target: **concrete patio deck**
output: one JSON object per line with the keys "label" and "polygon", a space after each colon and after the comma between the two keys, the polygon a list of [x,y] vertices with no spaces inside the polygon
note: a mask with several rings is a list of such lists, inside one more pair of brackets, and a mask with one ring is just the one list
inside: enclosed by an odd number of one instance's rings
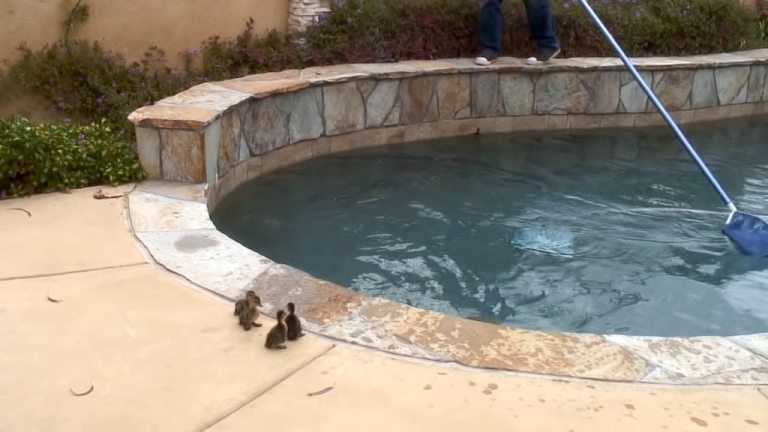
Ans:
{"label": "concrete patio deck", "polygon": [[[236,326],[231,304],[166,271],[150,259],[135,240],[126,222],[126,198],[94,200],[95,187],[76,191],[0,201],[0,318],[0,431],[230,431],[241,430],[332,431],[347,430],[448,431],[474,429],[509,431],[768,431],[768,386],[670,386],[575,380],[481,370],[391,356],[309,335],[280,353],[263,349],[264,336],[273,321],[263,317],[264,327],[245,333]],[[132,189],[130,185],[115,189],[102,188],[107,195],[118,195]],[[334,386],[323,395],[307,396],[310,392]],[[92,386],[93,391],[83,396],[72,395]]]}

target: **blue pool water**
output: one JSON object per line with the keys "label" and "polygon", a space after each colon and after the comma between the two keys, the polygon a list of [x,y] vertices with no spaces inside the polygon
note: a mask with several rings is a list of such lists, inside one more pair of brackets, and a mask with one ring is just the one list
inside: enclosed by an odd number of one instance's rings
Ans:
{"label": "blue pool water", "polygon": [[[276,171],[242,186],[226,197],[211,216],[220,230],[267,257],[359,291],[420,307],[480,320],[542,330],[671,336],[728,335],[768,331],[768,259],[748,258],[735,251],[720,231],[727,215],[714,191],[666,127],[646,129],[483,135],[421,142],[348,152],[315,159]],[[768,120],[766,116],[683,127],[689,137],[741,209],[759,215],[768,215]]]}

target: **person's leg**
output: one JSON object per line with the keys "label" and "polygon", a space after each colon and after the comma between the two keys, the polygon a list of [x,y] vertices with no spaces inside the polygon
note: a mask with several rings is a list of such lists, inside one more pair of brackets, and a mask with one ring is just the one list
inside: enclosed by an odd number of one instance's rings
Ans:
{"label": "person's leg", "polygon": [[478,31],[481,49],[480,55],[475,60],[478,65],[487,65],[494,61],[498,56],[501,50],[502,34],[503,25],[502,6],[503,0],[483,0],[480,8],[479,19],[479,26]]}
{"label": "person's leg", "polygon": [[551,8],[551,0],[524,0],[530,32],[532,37],[536,44],[536,52],[534,60],[542,62],[545,62],[557,56],[560,52],[560,44],[556,34],[555,23]]}

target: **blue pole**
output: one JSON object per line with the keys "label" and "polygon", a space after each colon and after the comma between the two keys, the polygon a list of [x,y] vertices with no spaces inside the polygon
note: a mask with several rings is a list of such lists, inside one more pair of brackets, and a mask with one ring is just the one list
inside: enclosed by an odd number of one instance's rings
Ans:
{"label": "blue pole", "polygon": [[721,186],[679,128],[662,104],[631,63],[619,45],[586,0],[579,0],[586,12],[590,15],[631,73],[667,123],[671,128],[700,169],[707,178],[722,200],[732,213],[737,211],[737,210],[731,199]]}

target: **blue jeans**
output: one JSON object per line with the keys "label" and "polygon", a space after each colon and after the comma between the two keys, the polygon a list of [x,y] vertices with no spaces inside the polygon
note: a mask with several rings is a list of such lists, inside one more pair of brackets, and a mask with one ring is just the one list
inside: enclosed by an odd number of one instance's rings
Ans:
{"label": "blue jeans", "polygon": [[[523,0],[526,10],[530,33],[537,46],[542,48],[559,49],[559,41],[556,35],[554,17],[551,11],[550,0]],[[483,0],[480,11],[479,22],[479,38],[482,49],[489,49],[498,54],[501,50],[503,24],[502,7],[503,0]]]}

